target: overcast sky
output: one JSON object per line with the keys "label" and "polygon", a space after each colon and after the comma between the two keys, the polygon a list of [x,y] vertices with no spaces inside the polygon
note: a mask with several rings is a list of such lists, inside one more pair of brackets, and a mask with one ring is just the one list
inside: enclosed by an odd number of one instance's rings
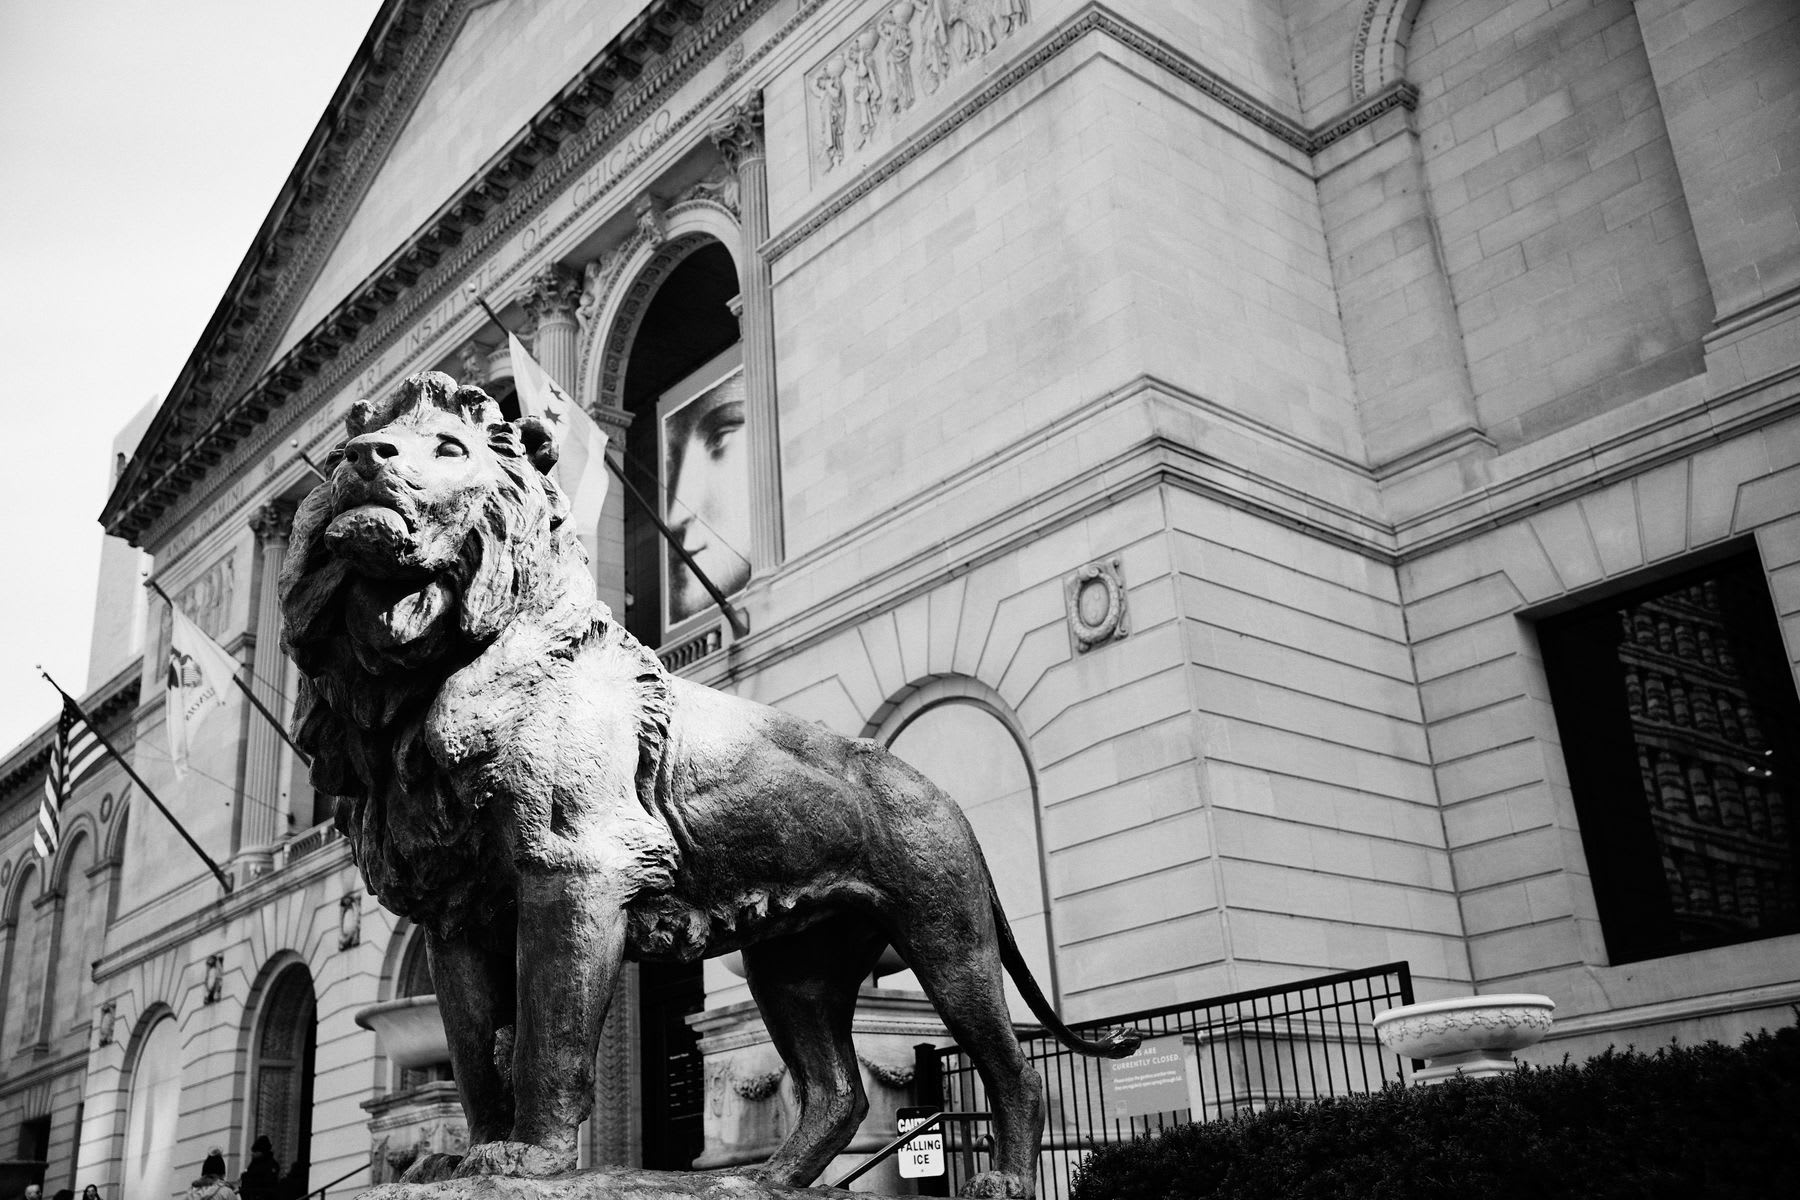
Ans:
{"label": "overcast sky", "polygon": [[84,684],[102,534],[96,520],[109,489],[109,446],[118,429],[152,397],[165,394],[188,356],[379,7],[379,0],[313,0],[291,5],[239,0],[0,0],[0,357],[4,419],[0,447],[0,756],[56,716],[55,696],[33,670],[39,661],[71,691]]}

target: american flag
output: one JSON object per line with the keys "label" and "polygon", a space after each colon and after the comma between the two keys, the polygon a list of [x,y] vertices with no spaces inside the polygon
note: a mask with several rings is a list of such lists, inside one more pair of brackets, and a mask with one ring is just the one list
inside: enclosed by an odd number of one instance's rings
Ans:
{"label": "american flag", "polygon": [[65,802],[78,782],[101,759],[105,749],[78,709],[65,698],[51,751],[33,844],[40,858],[47,859],[58,850],[60,842],[60,813]]}

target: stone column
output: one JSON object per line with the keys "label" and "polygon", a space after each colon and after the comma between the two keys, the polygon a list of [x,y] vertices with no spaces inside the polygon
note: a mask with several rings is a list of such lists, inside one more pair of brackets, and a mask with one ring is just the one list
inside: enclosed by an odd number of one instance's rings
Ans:
{"label": "stone column", "polygon": [[[286,553],[295,510],[294,502],[278,499],[260,507],[249,524],[257,537],[258,553],[252,678],[246,680],[258,700],[279,720],[285,720],[286,660],[280,645],[280,607],[277,583]],[[271,847],[285,835],[287,808],[283,785],[289,751],[282,736],[260,713],[249,712],[244,777],[244,795],[239,814],[237,850],[250,876],[267,869]]]}
{"label": "stone column", "polygon": [[780,475],[778,407],[771,272],[759,249],[770,235],[762,97],[759,92],[742,101],[709,131],[724,160],[738,175],[741,231],[740,265],[747,432],[750,457],[753,571],[759,574],[773,569],[784,557]]}
{"label": "stone column", "polygon": [[563,390],[573,396],[575,392],[578,325],[576,314],[582,290],[580,275],[560,264],[550,264],[537,273],[530,281],[521,303],[536,322],[532,342],[532,353],[548,374]]}

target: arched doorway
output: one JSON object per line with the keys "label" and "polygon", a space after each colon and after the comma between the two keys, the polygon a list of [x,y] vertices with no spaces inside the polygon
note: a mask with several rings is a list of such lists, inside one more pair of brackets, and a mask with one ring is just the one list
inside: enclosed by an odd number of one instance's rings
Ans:
{"label": "arched doorway", "polygon": [[295,962],[281,969],[267,989],[254,1028],[250,1118],[244,1133],[250,1139],[242,1160],[247,1171],[251,1157],[249,1149],[259,1137],[268,1137],[287,1184],[285,1195],[305,1195],[309,1169],[317,1030],[316,1007],[312,978],[305,965]]}
{"label": "arched doorway", "polygon": [[182,1086],[181,1044],[176,1020],[165,1010],[153,1016],[140,1033],[132,1052],[126,1106],[126,1126],[121,1195],[132,1200],[161,1200],[184,1191],[185,1180],[177,1177],[175,1159]]}
{"label": "arched doorway", "polygon": [[[1025,752],[1008,724],[987,704],[973,698],[948,698],[924,705],[908,716],[889,740],[889,749],[947,791],[961,806],[977,836],[1020,950],[1036,979],[1055,1004],[1060,1002],[1055,962],[1051,953],[1050,912],[1034,782]],[[1007,980],[1008,999],[1016,1016],[1027,1012],[1011,980]]]}
{"label": "arched doorway", "polygon": [[[743,418],[740,332],[730,303],[739,293],[737,270],[729,250],[714,239],[696,237],[697,245],[663,275],[630,341],[620,399],[632,418],[624,439],[625,472],[639,496],[662,509],[657,513],[695,555],[708,575],[728,595],[742,588],[749,578],[747,447],[741,433]],[[696,1038],[685,1019],[706,1005],[701,964],[644,963],[638,972],[643,1165],[660,1169],[687,1169],[702,1150],[703,1065]],[[625,621],[628,629],[646,645],[659,648],[703,625],[716,610],[674,556],[639,498],[624,496]],[[728,495],[742,472],[741,499]]]}
{"label": "arched doorway", "polygon": [[[729,594],[748,581],[749,543],[747,473],[741,500],[726,504],[723,518],[699,487],[704,458],[719,486],[727,489],[748,458],[742,434],[741,369],[738,401],[733,414],[728,380],[740,334],[729,303],[739,292],[736,268],[727,248],[708,237],[663,276],[630,342],[622,392],[623,407],[633,417],[625,437],[625,472],[640,496],[663,507],[660,516],[681,535],[716,584]],[[626,627],[647,646],[658,646],[704,620],[712,601],[700,599],[641,504],[627,496],[624,507]]]}

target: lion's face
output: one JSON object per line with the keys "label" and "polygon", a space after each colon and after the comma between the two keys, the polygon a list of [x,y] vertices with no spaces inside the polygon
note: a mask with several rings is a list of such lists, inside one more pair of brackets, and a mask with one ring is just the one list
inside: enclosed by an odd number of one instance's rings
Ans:
{"label": "lion's face", "polygon": [[421,408],[408,418],[347,440],[336,453],[337,463],[330,480],[334,512],[324,533],[325,546],[359,573],[379,578],[410,579],[441,575],[459,559],[470,533],[493,491],[507,482],[506,473],[483,430],[454,415],[432,408]]}

